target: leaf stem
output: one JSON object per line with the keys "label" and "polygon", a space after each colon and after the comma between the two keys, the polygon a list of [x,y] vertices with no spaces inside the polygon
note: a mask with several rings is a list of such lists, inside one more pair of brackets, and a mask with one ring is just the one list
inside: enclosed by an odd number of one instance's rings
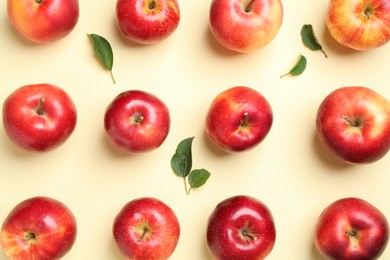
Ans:
{"label": "leaf stem", "polygon": [[115,83],[116,85],[116,81],[113,74],[112,70],[109,70],[110,75],[114,85]]}
{"label": "leaf stem", "polygon": [[190,189],[192,188],[188,188],[186,176],[185,178],[184,176],[183,181],[184,179],[184,184],[186,195],[189,195],[190,193]]}

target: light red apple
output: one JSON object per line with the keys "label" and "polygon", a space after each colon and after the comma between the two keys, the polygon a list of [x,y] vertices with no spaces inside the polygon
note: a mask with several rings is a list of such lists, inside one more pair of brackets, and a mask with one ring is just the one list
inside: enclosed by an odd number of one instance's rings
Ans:
{"label": "light red apple", "polygon": [[12,260],[51,260],[60,259],[70,251],[75,242],[77,234],[77,225],[76,220],[72,212],[64,203],[49,197],[38,196],[27,199],[17,204],[7,216],[2,225],[0,236],[0,244],[6,256]]}
{"label": "light red apple", "polygon": [[389,227],[388,222],[384,214],[377,208],[368,202],[360,198],[348,197],[336,201],[332,203],[324,209],[317,220],[315,232],[315,245],[321,255],[327,259],[364,260],[370,260],[379,259],[387,245],[389,237]]}
{"label": "light red apple", "polygon": [[180,9],[177,0],[117,0],[116,7],[116,19],[118,27],[124,36],[135,42],[142,44],[151,44],[159,42],[169,37],[175,31],[179,24],[180,20]]}
{"label": "light red apple", "polygon": [[16,30],[22,35],[33,42],[40,43],[47,43],[64,38],[66,36],[75,28],[79,18],[79,7],[78,0],[7,0],[7,9],[9,20]]}
{"label": "light red apple", "polygon": [[222,149],[228,152],[236,152],[247,151],[253,148],[262,142],[270,130],[273,122],[273,114],[271,106],[264,96],[255,89],[243,86],[237,86],[228,89],[217,95],[211,103],[207,112],[205,123],[206,129],[206,133],[212,142]]}
{"label": "light red apple", "polygon": [[70,97],[63,89],[55,85],[43,83],[45,84],[34,84],[22,86],[10,94],[5,100],[3,104],[3,123],[5,131],[10,140],[19,147],[26,150],[42,152],[51,150],[63,144],[71,135],[75,128],[77,120],[77,113],[75,105]]}
{"label": "light red apple", "polygon": [[330,0],[326,16],[326,23],[330,33],[333,38],[342,45],[355,50],[364,51],[382,46],[390,40],[390,2],[387,0]]}
{"label": "light red apple", "polygon": [[209,15],[209,23],[212,35],[220,44],[228,49],[239,52],[248,53],[256,51],[268,45],[276,36],[282,24],[283,18],[283,7],[280,0],[212,0]]}
{"label": "light red apple", "polygon": [[270,210],[264,203],[253,197],[245,195],[238,195],[226,199],[220,202],[213,211],[209,218],[207,226],[207,246],[214,259],[221,260],[243,259],[252,260],[258,260],[263,259],[270,254],[274,246],[276,238],[276,230],[272,214]]}
{"label": "light red apple", "polygon": [[180,225],[177,217],[174,211],[165,203],[158,199],[150,197],[141,197],[133,200],[127,203],[120,211],[115,218],[113,226],[113,234],[116,244],[123,255],[132,260],[159,260],[168,259],[173,253],[178,243],[180,235]]}
{"label": "light red apple", "polygon": [[170,129],[170,116],[168,108],[163,101],[153,94],[139,90],[129,90],[123,92],[116,96],[108,106],[105,113],[104,120],[104,125],[107,137],[114,147],[122,151],[129,153],[140,153],[154,150],[160,146],[165,141]]}
{"label": "light red apple", "polygon": [[390,148],[390,103],[385,97],[371,89],[366,87],[356,86],[350,86],[336,89],[326,96],[318,108],[316,119],[317,133],[320,140],[324,147],[328,151],[341,161],[354,164],[366,163],[372,163],[380,159],[385,156]]}

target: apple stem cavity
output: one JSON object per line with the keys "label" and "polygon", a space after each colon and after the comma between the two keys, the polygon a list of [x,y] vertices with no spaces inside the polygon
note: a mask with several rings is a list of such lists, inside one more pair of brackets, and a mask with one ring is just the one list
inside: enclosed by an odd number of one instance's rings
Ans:
{"label": "apple stem cavity", "polygon": [[373,8],[367,4],[365,8],[364,9],[363,13],[366,19],[366,20],[370,20],[371,17],[373,13]]}
{"label": "apple stem cavity", "polygon": [[24,239],[25,237],[25,241],[34,241],[36,238],[36,236],[34,232],[26,232]]}
{"label": "apple stem cavity", "polygon": [[45,101],[43,97],[42,98],[41,96],[40,101],[37,111],[37,114],[41,116],[42,114],[43,116],[44,112],[43,105]]}
{"label": "apple stem cavity", "polygon": [[351,126],[356,127],[360,126],[361,124],[360,120],[359,119],[353,120],[349,117],[347,116],[343,116],[343,119],[347,121]]}
{"label": "apple stem cavity", "polygon": [[157,0],[154,0],[150,2],[149,7],[150,10],[154,10],[155,9],[157,4]]}
{"label": "apple stem cavity", "polygon": [[248,114],[246,111],[243,115],[243,118],[240,123],[240,126],[245,126],[247,124],[248,120]]}
{"label": "apple stem cavity", "polygon": [[138,112],[134,114],[131,118],[131,122],[138,124],[140,124],[144,119],[144,117]]}
{"label": "apple stem cavity", "polygon": [[248,13],[253,9],[253,5],[256,0],[250,0],[246,5],[244,10],[245,10],[246,13]]}

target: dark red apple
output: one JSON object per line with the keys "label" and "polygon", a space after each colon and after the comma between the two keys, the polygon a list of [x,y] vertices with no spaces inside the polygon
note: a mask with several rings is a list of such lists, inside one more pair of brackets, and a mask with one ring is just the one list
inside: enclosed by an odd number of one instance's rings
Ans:
{"label": "dark red apple", "polygon": [[68,207],[61,202],[52,198],[39,196],[30,198],[21,202],[15,206],[3,222],[0,235],[0,243],[6,255],[9,259],[20,260],[51,260],[60,259],[70,251],[75,242],[77,234],[77,226],[75,217]]}
{"label": "dark red apple", "polygon": [[354,86],[339,88],[331,92],[321,103],[318,109],[316,120],[317,131],[320,141],[328,151],[342,161],[349,163],[373,163],[386,155],[390,148],[390,102],[383,96],[371,89],[366,87]]}
{"label": "dark red apple", "polygon": [[257,91],[251,88],[242,86],[237,86],[226,90],[217,95],[211,104],[208,110],[205,121],[206,133],[212,142],[222,149],[228,152],[238,152],[250,150],[262,142],[271,128],[273,120],[273,113],[270,105],[264,96]]}
{"label": "dark red apple", "polygon": [[108,138],[114,146],[120,150],[130,153],[138,153],[150,151],[159,147],[164,141],[169,133],[170,125],[170,116],[168,108],[163,101],[154,95],[140,90],[129,90],[122,93],[115,97],[113,101],[109,105],[106,110],[104,120],[104,125]]}
{"label": "dark red apple", "polygon": [[315,233],[315,245],[321,255],[327,259],[362,260],[369,260],[378,259],[382,254],[387,245],[389,237],[389,228],[387,219],[381,211],[371,204],[366,201],[359,198],[350,197],[337,200],[324,209],[317,221]]}
{"label": "dark red apple", "polygon": [[120,211],[115,218],[113,226],[113,235],[116,243],[121,253],[129,259],[138,260],[157,260],[168,259],[173,253],[177,245],[180,235],[180,226],[176,215],[172,209],[165,203],[155,198],[147,197],[143,197],[128,202]]}
{"label": "dark red apple", "polygon": [[71,98],[63,89],[51,84],[34,84],[24,86],[17,89],[7,97],[3,104],[3,124],[7,135],[17,146],[30,151],[47,151],[56,148],[62,144],[68,139],[75,129],[77,118],[77,113],[76,108]]}
{"label": "dark red apple", "polygon": [[267,206],[257,199],[246,195],[238,195],[226,199],[219,203],[209,217],[207,229],[207,245],[214,259],[223,260],[241,259],[252,260],[264,259],[272,251],[276,238],[276,231],[274,221],[271,212]]}

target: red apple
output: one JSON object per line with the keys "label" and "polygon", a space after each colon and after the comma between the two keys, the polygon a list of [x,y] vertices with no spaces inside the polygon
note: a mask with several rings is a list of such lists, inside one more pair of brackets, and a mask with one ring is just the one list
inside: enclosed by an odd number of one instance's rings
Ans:
{"label": "red apple", "polygon": [[268,207],[263,203],[257,199],[246,195],[238,195],[226,199],[219,203],[209,217],[207,229],[207,245],[214,259],[223,260],[241,259],[252,260],[257,260],[264,259],[272,251],[276,238],[276,232],[273,217]]}
{"label": "red apple", "polygon": [[390,2],[387,0],[330,0],[326,17],[326,23],[330,33],[336,41],[345,46],[356,50],[363,51],[379,47],[387,43],[390,39]]}
{"label": "red apple", "polygon": [[282,24],[283,16],[283,7],[280,0],[213,0],[211,3],[209,18],[211,32],[215,39],[223,46],[234,51],[247,53],[255,51],[269,44],[274,38],[278,32]]}
{"label": "red apple", "polygon": [[108,106],[105,113],[104,122],[106,133],[111,143],[120,150],[130,153],[140,153],[150,151],[159,147],[164,141],[169,133],[170,125],[170,116],[169,111],[164,102],[154,95],[140,90],[129,90],[122,93],[115,97],[113,101]]}
{"label": "red apple", "polygon": [[115,241],[121,253],[129,259],[136,260],[158,260],[167,259],[173,254],[178,242],[180,234],[180,226],[177,218],[173,210],[163,202],[155,198],[143,197],[128,202],[120,211],[115,218],[113,226],[113,234]]}
{"label": "red apple", "polygon": [[69,252],[75,242],[77,234],[77,227],[75,217],[66,205],[61,202],[51,198],[45,197],[33,197],[19,203],[9,214],[4,221],[1,229],[0,238],[0,243],[5,253],[9,259],[17,260],[52,260],[59,259]]}
{"label": "red apple", "polygon": [[337,89],[332,92],[323,100],[318,109],[316,118],[317,132],[320,140],[324,147],[342,161],[349,163],[371,163],[383,158],[390,148],[390,103],[386,98],[369,88],[356,86],[351,87],[344,87]]}
{"label": "red apple", "polygon": [[23,86],[17,89],[7,97],[3,104],[3,124],[7,135],[17,146],[30,151],[47,151],[55,148],[62,144],[68,139],[75,129],[77,118],[77,113],[75,105],[69,95],[62,89],[56,86],[49,84],[35,84]]}
{"label": "red apple", "polygon": [[7,0],[7,8],[9,20],[18,32],[33,42],[42,43],[46,43],[61,39],[69,34],[73,30],[77,23],[79,18],[79,7],[78,0]]}
{"label": "red apple", "polygon": [[177,0],[117,0],[116,9],[116,18],[118,27],[124,36],[140,44],[152,44],[163,40],[171,35],[177,29],[180,19],[180,12]]}
{"label": "red apple", "polygon": [[386,217],[375,207],[366,201],[358,198],[351,197],[338,200],[334,202],[324,209],[317,221],[315,233],[315,245],[321,255],[327,259],[362,260],[372,260],[380,257],[387,245],[389,236],[389,227]]}
{"label": "red apple", "polygon": [[238,86],[226,90],[215,97],[208,110],[206,117],[206,133],[212,142],[222,149],[228,152],[235,152],[246,151],[261,143],[268,133],[272,125],[273,119],[273,115],[271,107],[265,97],[255,90],[248,87]]}

